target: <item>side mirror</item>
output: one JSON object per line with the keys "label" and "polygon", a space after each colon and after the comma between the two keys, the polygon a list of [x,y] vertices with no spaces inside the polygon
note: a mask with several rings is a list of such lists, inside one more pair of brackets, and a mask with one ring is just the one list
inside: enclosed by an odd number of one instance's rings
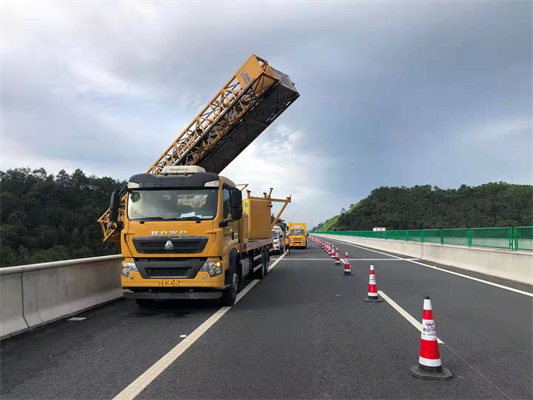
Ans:
{"label": "side mirror", "polygon": [[119,211],[118,211],[120,203],[120,198],[119,193],[118,191],[114,191],[111,195],[109,217],[110,222],[117,222],[118,218]]}
{"label": "side mirror", "polygon": [[239,220],[242,216],[243,209],[242,208],[242,192],[238,189],[232,189],[230,192],[230,203],[231,213],[232,219],[237,220]]}

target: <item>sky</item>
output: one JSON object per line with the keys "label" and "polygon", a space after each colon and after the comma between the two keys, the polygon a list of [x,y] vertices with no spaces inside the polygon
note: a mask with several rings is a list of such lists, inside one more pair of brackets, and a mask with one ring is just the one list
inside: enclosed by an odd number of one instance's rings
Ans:
{"label": "sky", "polygon": [[290,76],[301,95],[263,134],[221,173],[237,183],[249,183],[253,194],[259,195],[273,186],[275,197],[294,196],[282,218],[314,226],[369,195],[373,189],[383,186],[397,186],[429,185],[447,188],[501,181],[531,185],[533,179],[532,98],[532,1],[490,1],[216,2],[142,1],[31,2],[18,0],[1,2],[1,105],[0,171],[19,167],[44,168],[50,173],[82,169],[85,173],[122,179],[146,171],[253,52]]}

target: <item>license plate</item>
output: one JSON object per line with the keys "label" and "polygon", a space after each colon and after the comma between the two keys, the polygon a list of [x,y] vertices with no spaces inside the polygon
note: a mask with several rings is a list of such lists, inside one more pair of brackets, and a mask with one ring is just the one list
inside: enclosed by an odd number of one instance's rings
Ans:
{"label": "license plate", "polygon": [[175,287],[179,286],[179,280],[175,279],[165,279],[159,281],[159,285],[165,287]]}

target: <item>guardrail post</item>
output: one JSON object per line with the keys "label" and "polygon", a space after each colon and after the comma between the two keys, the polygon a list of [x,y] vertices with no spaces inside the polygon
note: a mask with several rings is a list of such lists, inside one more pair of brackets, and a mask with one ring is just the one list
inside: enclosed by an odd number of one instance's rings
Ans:
{"label": "guardrail post", "polygon": [[[518,250],[518,236],[517,227],[512,227],[514,228],[509,228],[509,241],[510,249],[515,251]],[[514,247],[513,245],[514,243]]]}
{"label": "guardrail post", "polygon": [[443,229],[440,229],[439,232],[441,245],[444,245],[444,234]]}
{"label": "guardrail post", "polygon": [[467,243],[468,247],[472,247],[472,238],[471,229],[469,228],[467,228]]}

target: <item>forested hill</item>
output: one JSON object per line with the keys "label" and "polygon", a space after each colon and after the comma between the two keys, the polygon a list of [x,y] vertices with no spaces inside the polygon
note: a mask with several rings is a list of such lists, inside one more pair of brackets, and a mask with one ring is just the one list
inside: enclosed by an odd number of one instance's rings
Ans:
{"label": "forested hill", "polygon": [[111,192],[126,184],[108,177],[100,178],[93,176],[87,176],[79,169],[70,175],[62,170],[55,176],[47,173],[44,169],[34,170],[24,168],[0,172],[0,267],[8,266],[121,253],[118,244],[103,244],[100,225],[95,222],[108,207]]}
{"label": "forested hill", "polygon": [[457,189],[442,189],[428,185],[409,188],[403,187],[383,187],[373,190],[370,195],[339,215],[323,226],[330,230],[343,231],[371,230],[375,227],[385,227],[392,230],[473,227],[529,226],[533,224],[533,186],[501,183],[490,183],[474,187],[463,185]]}

